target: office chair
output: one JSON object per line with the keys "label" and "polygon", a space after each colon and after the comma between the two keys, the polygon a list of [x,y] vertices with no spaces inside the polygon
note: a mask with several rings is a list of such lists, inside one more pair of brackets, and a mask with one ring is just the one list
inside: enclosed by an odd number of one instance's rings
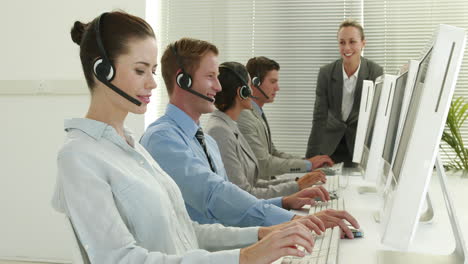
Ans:
{"label": "office chair", "polygon": [[71,232],[73,234],[72,245],[72,263],[75,264],[90,264],[90,262],[86,252],[83,247],[75,230],[71,221],[68,217],[66,217],[67,227]]}

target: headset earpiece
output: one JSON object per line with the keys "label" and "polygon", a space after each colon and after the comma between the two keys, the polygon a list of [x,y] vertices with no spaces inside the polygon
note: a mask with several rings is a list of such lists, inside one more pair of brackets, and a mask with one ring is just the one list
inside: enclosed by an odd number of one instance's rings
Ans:
{"label": "headset earpiece", "polygon": [[98,79],[101,78],[106,80],[110,82],[114,78],[115,74],[115,72],[112,65],[111,65],[107,63],[101,58],[97,58],[94,63],[93,67],[94,73]]}
{"label": "headset earpiece", "polygon": [[182,70],[183,69],[179,69],[176,76],[176,82],[179,87],[185,89],[190,89],[192,85],[192,79],[190,75]]}
{"label": "headset earpiece", "polygon": [[252,79],[252,83],[255,87],[259,88],[257,87],[260,87],[261,83],[260,78],[258,76],[254,76]]}
{"label": "headset earpiece", "polygon": [[250,87],[245,85],[241,86],[243,87],[240,87],[239,91],[239,95],[241,99],[246,99],[250,97],[251,97],[252,93],[252,91]]}

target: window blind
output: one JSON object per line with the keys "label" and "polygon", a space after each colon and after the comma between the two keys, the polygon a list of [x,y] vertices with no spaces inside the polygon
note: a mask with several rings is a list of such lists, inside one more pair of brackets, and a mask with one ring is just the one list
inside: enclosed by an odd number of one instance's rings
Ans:
{"label": "window blind", "polygon": [[[289,153],[304,155],[311,127],[317,76],[320,67],[339,58],[338,46],[336,36],[339,23],[346,18],[355,18],[364,25],[367,42],[364,56],[382,65],[387,73],[395,74],[409,59],[419,59],[437,24],[443,23],[468,28],[468,2],[457,0],[438,1],[434,0],[397,0],[321,1],[299,0],[282,1],[258,0],[217,1],[213,0],[185,1],[177,0],[159,0],[157,33],[161,55],[167,44],[183,37],[191,37],[209,41],[217,45],[220,51],[219,61],[237,61],[245,64],[252,56],[265,56],[276,60],[280,65],[280,90],[274,103],[265,105],[264,109],[268,117],[274,141],[278,148]],[[159,73],[158,86],[152,104],[153,109],[148,112],[147,124],[163,114],[168,100],[165,86]],[[459,76],[455,96],[468,96],[468,68],[464,62]],[[461,131],[464,138],[468,138],[468,124]],[[208,115],[204,115],[201,121],[203,125]],[[465,63],[468,53],[465,51]]]}
{"label": "window blind", "polygon": [[[265,105],[264,109],[268,117],[274,141],[278,148],[289,153],[304,155],[312,123],[312,115],[315,98],[315,88],[319,67],[340,58],[336,36],[339,24],[346,18],[362,19],[362,1],[320,1],[298,0],[283,1],[253,0],[220,1],[208,0],[191,1],[169,0],[161,0],[158,33],[161,48],[160,55],[166,45],[182,37],[191,37],[210,41],[220,49],[219,63],[226,61],[235,61],[245,64],[249,58],[256,56],[265,56],[275,60],[280,64],[280,90],[274,103]],[[155,92],[156,108],[149,113],[152,121],[162,115],[168,101],[165,86],[159,74],[158,81],[158,88]],[[208,116],[204,115],[201,120],[202,125]]]}

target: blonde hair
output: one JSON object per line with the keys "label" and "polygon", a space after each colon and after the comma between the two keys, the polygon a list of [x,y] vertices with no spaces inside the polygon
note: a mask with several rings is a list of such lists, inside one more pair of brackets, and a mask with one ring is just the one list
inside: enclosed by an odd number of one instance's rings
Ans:
{"label": "blonde hair", "polygon": [[342,28],[347,27],[354,27],[358,29],[360,33],[361,37],[361,40],[365,40],[365,37],[363,28],[360,23],[353,19],[345,19],[340,25],[337,34],[339,33]]}

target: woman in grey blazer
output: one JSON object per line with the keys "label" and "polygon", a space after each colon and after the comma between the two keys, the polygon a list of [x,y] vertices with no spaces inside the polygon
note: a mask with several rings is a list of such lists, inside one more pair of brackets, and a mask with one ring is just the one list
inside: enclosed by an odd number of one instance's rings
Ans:
{"label": "woman in grey blazer", "polygon": [[242,64],[235,62],[226,62],[220,65],[220,74],[218,77],[222,87],[222,91],[218,93],[215,98],[215,105],[218,109],[213,112],[205,125],[207,133],[211,135],[216,141],[220,149],[222,158],[229,180],[248,192],[259,198],[269,198],[290,195],[308,187],[320,181],[326,181],[324,173],[320,171],[311,172],[296,180],[270,181],[258,181],[259,170],[258,162],[253,152],[244,137],[238,129],[236,121],[242,110],[247,109],[251,109],[251,93],[249,84],[250,80],[246,68]]}
{"label": "woman in grey blazer", "polygon": [[330,156],[334,162],[341,162],[350,163],[352,159],[358,119],[363,80],[374,80],[379,76],[383,74],[383,68],[374,62],[361,56],[361,52],[366,43],[362,26],[354,20],[346,20],[340,24],[338,32],[338,37],[341,59],[335,61],[320,68],[316,89],[316,99],[314,109],[312,127],[308,143],[306,154],[306,158],[321,154],[325,154]]}

